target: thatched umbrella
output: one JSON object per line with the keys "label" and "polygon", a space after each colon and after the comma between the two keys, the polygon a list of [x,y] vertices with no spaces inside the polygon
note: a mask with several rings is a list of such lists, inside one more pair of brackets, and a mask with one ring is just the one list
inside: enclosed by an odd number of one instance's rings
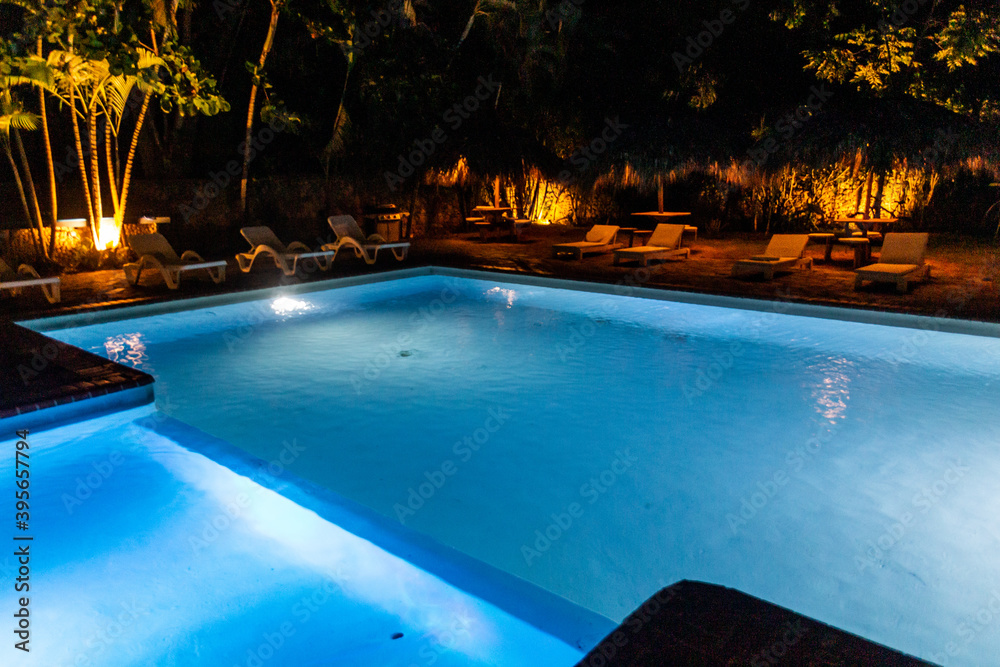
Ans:
{"label": "thatched umbrella", "polygon": [[733,127],[692,116],[652,118],[633,125],[610,146],[609,163],[619,174],[625,174],[627,169],[643,182],[653,178],[657,185],[657,202],[659,211],[663,212],[663,174],[685,163],[693,162],[705,164],[716,161],[726,161],[732,154],[737,137]]}

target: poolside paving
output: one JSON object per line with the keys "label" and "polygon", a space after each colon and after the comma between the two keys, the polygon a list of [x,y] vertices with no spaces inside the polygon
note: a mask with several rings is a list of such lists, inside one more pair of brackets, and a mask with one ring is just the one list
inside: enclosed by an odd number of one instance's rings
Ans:
{"label": "poolside paving", "polygon": [[601,641],[576,667],[659,667],[665,665],[707,666],[724,665],[797,665],[805,667],[823,667],[857,665],[875,665],[902,667],[919,667],[933,664],[903,654],[735,590],[702,582],[682,581],[658,592],[626,619],[619,628]]}
{"label": "poolside paving", "polygon": [[688,244],[692,248],[691,259],[647,266],[613,266],[611,253],[587,257],[578,261],[551,258],[550,244],[582,239],[583,230],[562,227],[534,228],[518,243],[479,240],[476,234],[457,234],[439,238],[415,239],[409,260],[400,263],[388,256],[372,267],[352,257],[338,257],[330,272],[311,271],[290,279],[271,267],[260,266],[247,275],[240,272],[231,257],[226,284],[216,286],[208,280],[185,276],[179,290],[168,290],[155,274],[149,274],[137,288],[126,283],[121,269],[63,275],[63,302],[51,307],[35,289],[17,298],[0,298],[0,318],[20,320],[52,315],[262,288],[271,286],[393,270],[406,267],[433,265],[550,277],[742,297],[788,301],[996,322],[1000,322],[1000,248],[987,242],[933,236],[927,257],[933,273],[929,282],[912,286],[908,294],[897,294],[891,285],[870,286],[858,291],[853,290],[852,253],[836,250],[831,262],[823,262],[823,245],[811,245],[805,253],[815,259],[813,270],[780,274],[771,282],[730,278],[730,267],[735,260],[760,253],[766,244],[762,235],[730,235],[723,239],[700,239]]}

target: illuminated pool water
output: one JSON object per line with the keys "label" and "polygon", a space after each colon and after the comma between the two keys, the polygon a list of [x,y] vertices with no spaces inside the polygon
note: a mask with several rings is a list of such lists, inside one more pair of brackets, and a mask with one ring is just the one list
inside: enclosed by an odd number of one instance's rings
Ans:
{"label": "illuminated pool water", "polygon": [[[328,521],[316,511],[337,516],[337,508],[317,500],[309,510],[257,481],[288,488],[262,469],[243,476],[198,452],[203,450],[239,468],[241,460],[226,453],[227,446],[146,407],[29,436],[31,489],[29,604],[31,627],[28,655],[4,645],[2,665],[87,666],[205,665],[215,667],[277,665],[535,665],[540,655],[550,664],[574,665],[581,652]],[[20,566],[11,547],[0,560],[4,582],[13,582]],[[0,479],[13,480],[12,456],[0,460]],[[9,589],[2,595],[5,616],[18,608]],[[5,497],[0,509],[13,518],[13,504]],[[15,441],[0,442],[3,452],[12,452]]]}
{"label": "illuminated pool water", "polygon": [[660,587],[686,577],[731,586],[898,649],[946,664],[985,664],[1000,654],[1000,615],[988,611],[995,590],[1000,602],[1000,409],[995,398],[1000,374],[1000,340],[990,338],[432,275],[381,283],[53,331],[49,334],[154,374],[159,410],[268,461],[285,455],[290,471],[474,557],[618,621]]}

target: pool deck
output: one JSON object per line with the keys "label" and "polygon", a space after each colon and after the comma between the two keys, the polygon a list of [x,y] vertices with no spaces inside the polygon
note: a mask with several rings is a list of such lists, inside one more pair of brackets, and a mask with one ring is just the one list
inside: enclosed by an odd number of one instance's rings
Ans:
{"label": "pool deck", "polygon": [[155,378],[141,371],[123,366],[17,325],[0,320],[0,338],[3,342],[2,356],[0,356],[0,419],[12,418],[50,408],[58,407],[152,385]]}
{"label": "pool deck", "polygon": [[836,251],[831,262],[823,262],[823,245],[809,245],[805,254],[814,258],[813,270],[780,274],[771,282],[731,278],[730,271],[733,261],[760,253],[766,241],[760,236],[734,234],[725,239],[699,239],[691,244],[691,259],[651,265],[645,269],[635,266],[613,266],[611,252],[577,261],[551,258],[551,244],[582,239],[583,229],[535,228],[528,231],[521,243],[483,242],[471,234],[414,240],[409,259],[401,263],[388,256],[371,267],[352,257],[338,258],[332,270],[288,278],[272,267],[255,268],[249,275],[240,272],[231,257],[226,283],[217,286],[206,279],[185,277],[179,290],[169,290],[152,273],[139,288],[127,284],[121,269],[63,275],[63,302],[52,307],[34,289],[17,298],[0,297],[0,319],[21,320],[247,290],[420,266],[438,266],[605,283],[759,299],[783,301],[994,322],[1000,322],[1000,247],[983,242],[933,237],[927,256],[932,269],[931,281],[912,286],[907,294],[897,294],[891,285],[870,286],[858,291],[853,291],[852,254]]}
{"label": "pool deck", "polygon": [[900,653],[732,589],[700,582],[682,581],[658,592],[626,619],[617,630],[601,641],[576,667],[658,667],[664,665],[798,665],[804,667],[840,665],[880,665],[888,667],[917,667],[931,664]]}

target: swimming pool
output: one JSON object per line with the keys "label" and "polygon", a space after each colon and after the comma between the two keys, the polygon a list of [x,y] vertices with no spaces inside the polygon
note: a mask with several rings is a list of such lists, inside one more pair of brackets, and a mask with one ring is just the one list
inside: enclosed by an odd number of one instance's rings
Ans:
{"label": "swimming pool", "polygon": [[914,655],[948,664],[984,664],[1000,652],[1000,617],[990,610],[1000,599],[1000,522],[994,481],[1000,472],[1000,410],[993,397],[1000,377],[1000,341],[993,338],[789,315],[780,303],[763,312],[437,275],[424,276],[49,331],[50,335],[154,374],[158,410],[267,461],[284,456],[290,471],[463,552],[618,621],[660,587],[686,577],[731,586]]}

